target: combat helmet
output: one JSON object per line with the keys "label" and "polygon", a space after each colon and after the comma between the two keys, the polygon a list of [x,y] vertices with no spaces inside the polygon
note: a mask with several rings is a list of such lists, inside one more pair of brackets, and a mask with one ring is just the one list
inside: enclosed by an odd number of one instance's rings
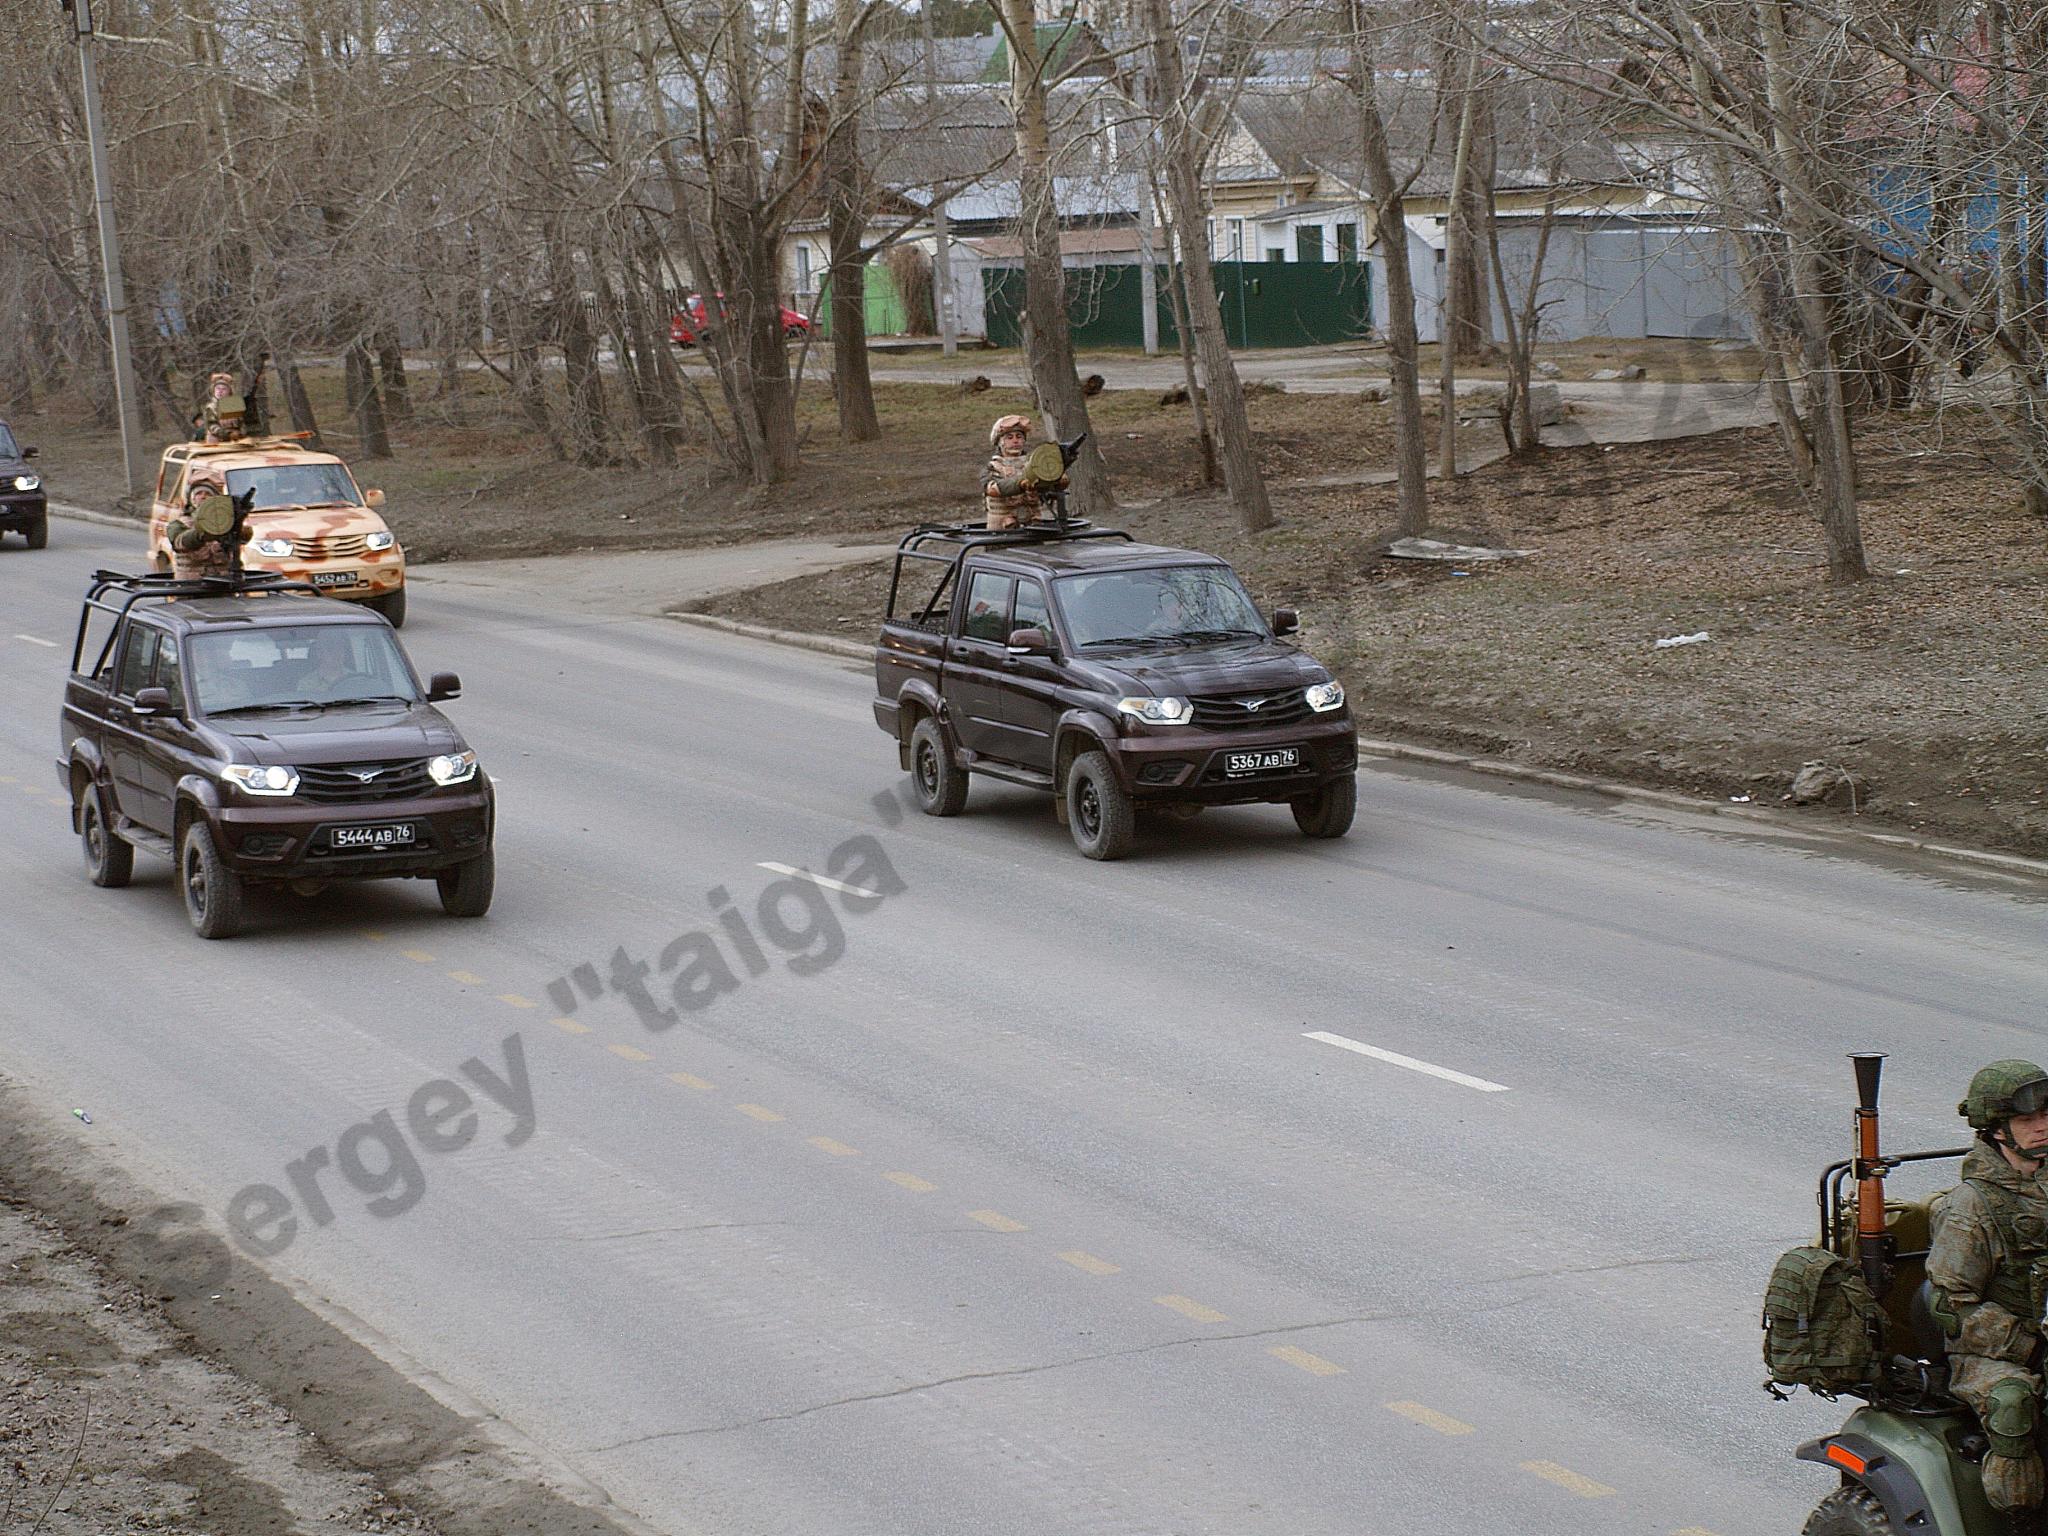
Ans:
{"label": "combat helmet", "polygon": [[1995,1132],[2016,1114],[2031,1114],[2048,1106],[2048,1071],[2026,1060],[2008,1059],[1994,1062],[1978,1070],[1971,1080],[1966,1097],[1958,1106],[1958,1111],[1973,1129],[1983,1133]]}

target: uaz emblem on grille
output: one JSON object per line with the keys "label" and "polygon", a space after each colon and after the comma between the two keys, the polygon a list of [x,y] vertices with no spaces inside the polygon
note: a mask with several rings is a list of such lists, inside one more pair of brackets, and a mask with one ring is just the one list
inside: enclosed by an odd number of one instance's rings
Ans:
{"label": "uaz emblem on grille", "polygon": [[368,770],[350,770],[351,774],[361,783],[367,783],[380,775],[382,771],[381,769],[372,769]]}
{"label": "uaz emblem on grille", "polygon": [[1271,700],[1263,697],[1256,699],[1248,699],[1238,701],[1243,709],[1250,711],[1255,711]]}

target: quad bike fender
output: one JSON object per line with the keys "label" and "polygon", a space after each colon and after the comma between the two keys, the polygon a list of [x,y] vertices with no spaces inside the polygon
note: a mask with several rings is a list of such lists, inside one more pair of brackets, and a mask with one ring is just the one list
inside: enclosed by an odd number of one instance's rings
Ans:
{"label": "quad bike fender", "polygon": [[1831,1467],[1845,1480],[1867,1489],[1884,1506],[1894,1531],[1932,1536],[1969,1536],[2000,1529],[1985,1498],[1976,1464],[1959,1454],[1952,1442],[1973,1425],[1960,1414],[1908,1415],[1868,1406],[1857,1409],[1842,1430],[1800,1445],[1797,1457]]}

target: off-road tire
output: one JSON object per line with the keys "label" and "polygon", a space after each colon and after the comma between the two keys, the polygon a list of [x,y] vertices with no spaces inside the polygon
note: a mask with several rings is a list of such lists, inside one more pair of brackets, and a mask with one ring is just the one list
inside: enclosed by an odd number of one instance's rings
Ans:
{"label": "off-road tire", "polygon": [[42,550],[47,546],[48,536],[48,524],[47,515],[32,522],[24,531],[28,550]]}
{"label": "off-road tire", "polygon": [[402,628],[405,620],[406,610],[406,588],[402,585],[394,592],[368,599],[369,605],[386,619],[394,629]]}
{"label": "off-road tire", "polygon": [[1128,855],[1134,843],[1136,817],[1132,797],[1118,779],[1108,756],[1099,750],[1078,754],[1069,767],[1064,793],[1067,801],[1069,831],[1080,853],[1093,860],[1115,860]]}
{"label": "off-road tire", "polygon": [[209,940],[230,938],[241,930],[246,892],[242,878],[227,867],[219,855],[205,820],[195,819],[188,825],[179,851],[178,868],[180,889],[194,932]]}
{"label": "off-road tire", "polygon": [[800,341],[804,339],[806,332],[804,327],[795,325],[789,325],[784,327],[784,337],[786,341]]}
{"label": "off-road tire", "polygon": [[1326,784],[1315,792],[1294,798],[1289,803],[1299,830],[1308,837],[1320,839],[1342,838],[1350,830],[1355,816],[1357,792],[1356,775],[1352,773]]}
{"label": "off-road tire", "polygon": [[494,851],[487,849],[482,855],[436,873],[435,879],[444,912],[451,917],[474,918],[484,916],[490,907],[494,891],[495,875]]}
{"label": "off-road tire", "polygon": [[965,807],[969,789],[969,774],[954,763],[948,749],[943,728],[936,719],[928,716],[919,721],[913,731],[910,744],[912,786],[920,808],[927,815],[938,817],[958,816]]}
{"label": "off-road tire", "polygon": [[1865,1486],[1850,1484],[1837,1489],[1821,1501],[1802,1528],[1802,1536],[1894,1536],[1895,1529],[1880,1501]]}
{"label": "off-road tire", "polygon": [[92,884],[98,887],[116,889],[128,886],[132,877],[134,850],[131,845],[114,833],[105,815],[102,798],[96,786],[87,783],[82,789],[79,804],[81,839],[87,872]]}

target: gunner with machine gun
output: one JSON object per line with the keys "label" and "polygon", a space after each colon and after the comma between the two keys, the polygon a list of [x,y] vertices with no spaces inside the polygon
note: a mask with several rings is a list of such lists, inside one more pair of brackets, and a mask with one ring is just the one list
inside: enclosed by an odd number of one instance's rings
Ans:
{"label": "gunner with machine gun", "polygon": [[1028,416],[1014,414],[1001,417],[990,428],[989,440],[993,452],[983,473],[983,489],[989,530],[1004,531],[1030,525],[1036,521],[1043,493],[1064,489],[1070,483],[1064,474],[1049,483],[1032,474],[1031,455],[1025,450],[1032,424]]}
{"label": "gunner with machine gun", "polygon": [[1978,1070],[1959,1109],[1979,1138],[1962,1163],[1961,1182],[1934,1207],[1926,1272],[1933,1291],[1930,1310],[1946,1336],[1950,1392],[1978,1414],[1991,1445],[1982,1463],[1983,1488],[1992,1506],[2007,1511],[2038,1507],[2044,1500],[2044,1470],[2037,1439],[2041,1405],[2044,1301],[2048,1301],[2048,1186],[2041,1177],[2048,1154],[2048,1072],[2030,1062],[2005,1059]]}
{"label": "gunner with machine gun", "polygon": [[222,483],[209,472],[196,472],[187,488],[185,507],[165,529],[175,575],[181,579],[210,576],[233,576],[240,571],[240,547],[253,536],[245,518],[254,494],[248,492],[240,502],[226,495]]}

